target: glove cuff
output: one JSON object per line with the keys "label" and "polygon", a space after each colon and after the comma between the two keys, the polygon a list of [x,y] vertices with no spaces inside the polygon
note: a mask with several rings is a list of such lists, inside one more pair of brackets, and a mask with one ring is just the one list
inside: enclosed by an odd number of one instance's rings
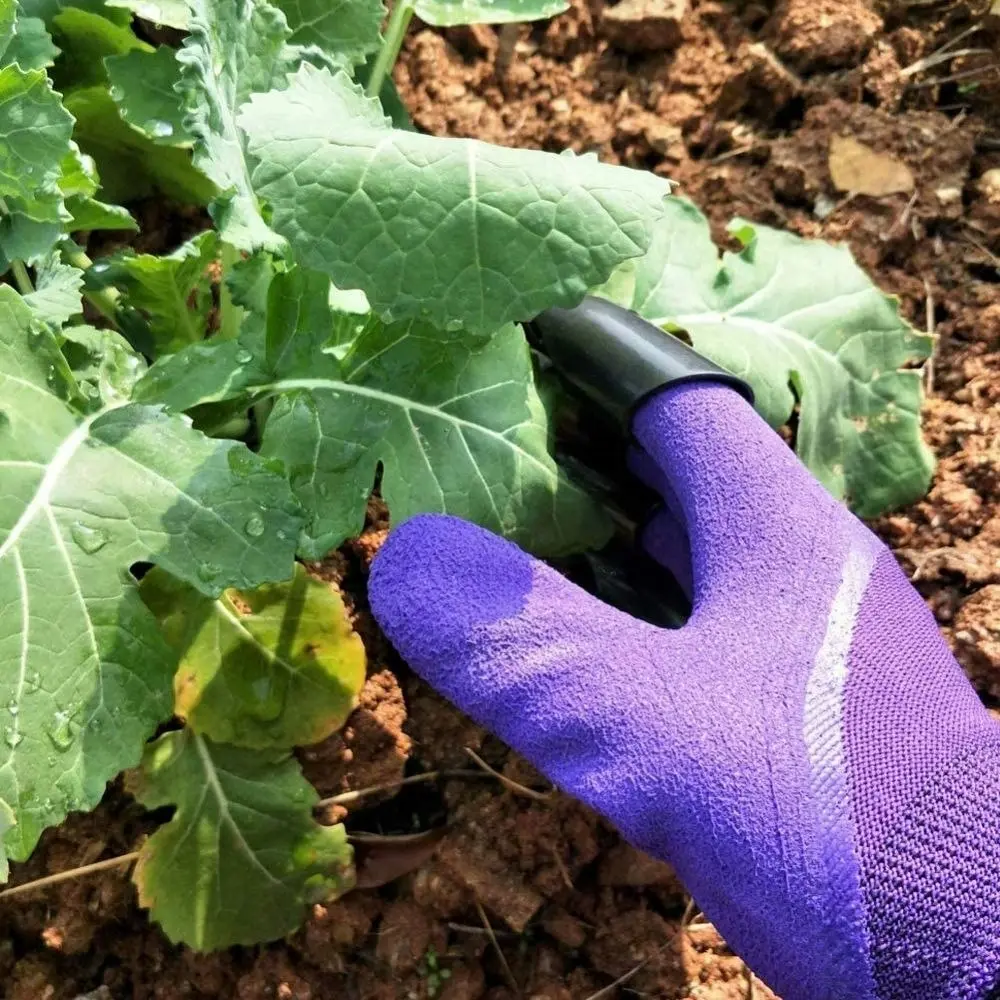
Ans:
{"label": "glove cuff", "polygon": [[866,904],[873,969],[879,1000],[913,1000],[915,995],[963,1000],[999,1000],[1000,991],[1000,738],[993,738],[958,757],[939,770],[896,823],[888,838],[862,864],[862,890]]}

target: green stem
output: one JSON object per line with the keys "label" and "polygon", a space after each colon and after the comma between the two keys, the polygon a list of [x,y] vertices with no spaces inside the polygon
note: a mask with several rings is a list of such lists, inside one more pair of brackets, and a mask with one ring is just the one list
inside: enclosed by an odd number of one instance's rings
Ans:
{"label": "green stem", "polygon": [[376,98],[380,95],[383,84],[392,71],[398,57],[407,30],[414,13],[414,0],[396,0],[387,26],[383,44],[371,73],[365,89],[367,96]]}
{"label": "green stem", "polygon": [[19,291],[24,296],[29,295],[34,291],[34,287],[24,263],[20,260],[15,259],[11,261],[11,267],[13,275]]}
{"label": "green stem", "polygon": [[[111,287],[99,290],[82,292],[85,298],[115,329],[119,329],[118,304],[120,296],[118,290]],[[64,254],[67,261],[70,265],[85,271],[91,267],[93,263],[83,249],[70,240],[66,242]]]}
{"label": "green stem", "polygon": [[233,340],[237,338],[240,331],[242,319],[242,309],[234,303],[227,279],[233,267],[240,258],[238,250],[229,244],[224,242],[221,249],[221,275],[219,285],[219,295],[220,319],[219,326],[221,339]]}

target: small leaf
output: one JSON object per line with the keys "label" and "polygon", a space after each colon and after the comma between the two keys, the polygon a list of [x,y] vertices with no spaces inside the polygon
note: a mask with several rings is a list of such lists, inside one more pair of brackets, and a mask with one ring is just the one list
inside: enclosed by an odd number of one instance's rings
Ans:
{"label": "small leaf", "polygon": [[[181,659],[174,680],[175,710],[196,731],[217,742],[239,746],[285,750],[318,742],[340,728],[354,707],[365,677],[365,653],[363,644],[348,622],[342,600],[330,585],[309,576],[299,564],[292,580],[249,591],[228,590],[214,601],[156,568],[145,576],[140,587],[141,596],[159,620],[166,639]],[[252,519],[245,528],[251,533]]]}
{"label": "small leaf", "polygon": [[[145,740],[169,712],[174,661],[152,615],[142,603],[129,569],[136,561],[152,561],[207,594],[217,595],[229,586],[252,588],[291,573],[294,541],[302,522],[284,476],[241,444],[204,438],[185,419],[119,399],[102,400],[75,378],[50,331],[35,321],[29,308],[11,287],[0,285],[0,465],[4,485],[0,501],[0,702],[9,720],[0,726],[0,797],[14,809],[18,824],[4,838],[12,858],[24,859],[45,827],[61,822],[69,811],[96,806],[110,778],[138,762]],[[252,515],[266,520],[261,537],[248,536],[244,527]]]}
{"label": "small leaf", "polygon": [[94,408],[112,405],[130,400],[134,386],[145,370],[145,361],[117,331],[81,325],[64,328],[60,333],[63,339],[62,352],[85,397],[94,403]]}
{"label": "small leaf", "polygon": [[264,223],[251,182],[236,119],[237,111],[255,90],[268,90],[282,82],[287,66],[282,56],[290,32],[282,14],[262,0],[231,0],[225,3],[208,0],[191,0],[190,34],[177,55],[182,67],[180,90],[185,101],[187,129],[194,138],[194,164],[217,185],[220,193],[209,208],[223,240],[247,252],[260,248],[280,252],[285,242]]}
{"label": "small leaf", "polygon": [[157,353],[171,353],[189,344],[203,340],[207,332],[208,315],[212,305],[211,285],[206,271],[217,252],[218,240],[213,230],[206,230],[171,253],[160,256],[149,254],[127,254],[100,262],[100,285],[114,284],[124,292],[129,306],[140,311],[145,319]]}
{"label": "small leaf", "polygon": [[146,751],[138,799],[149,808],[176,806],[176,813],[144,844],[134,875],[140,902],[163,929],[169,939],[202,951],[271,941],[295,930],[304,920],[309,904],[334,898],[350,888],[352,852],[342,826],[325,827],[316,823],[311,812],[319,797],[303,777],[296,761],[283,754],[218,745],[186,728],[161,737]]}
{"label": "small leaf", "polygon": [[291,79],[288,90],[253,96],[239,116],[255,160],[254,187],[273,209],[272,226],[289,240],[300,263],[328,274],[339,288],[363,290],[377,313],[397,319],[418,315],[445,328],[460,322],[473,332],[490,332],[513,320],[527,320],[548,306],[576,304],[589,288],[606,280],[617,264],[646,250],[670,187],[652,174],[597,163],[596,159],[496,147],[471,140],[437,138],[391,128],[376,102],[366,98],[349,77],[304,66]]}
{"label": "small leaf", "polygon": [[110,8],[118,8],[132,13],[136,16],[158,25],[183,30],[187,30],[189,19],[189,10],[186,0],[106,0],[106,6]]}
{"label": "small leaf", "polygon": [[527,22],[551,18],[566,11],[569,7],[567,0],[416,0],[415,9],[417,16],[424,22],[437,27],[444,27],[482,23],[491,24]]}
{"label": "small leaf", "polygon": [[786,423],[799,403],[796,449],[801,459],[836,498],[847,497],[856,513],[866,518],[917,499],[927,490],[934,462],[920,435],[921,378],[918,372],[904,367],[929,357],[931,339],[914,331],[899,315],[897,301],[882,293],[855,263],[848,250],[737,220],[730,229],[744,245],[742,253],[719,256],[705,219],[689,202],[671,199],[669,223],[658,232],[648,256],[637,262],[631,300],[622,302],[665,329],[688,333],[696,349],[753,384],[758,410],[774,428]]}
{"label": "small leaf", "polygon": [[381,44],[380,28],[386,11],[382,0],[276,0],[276,4],[285,14],[291,33],[290,41],[296,44],[317,46],[328,53],[342,55],[354,63],[363,62],[367,55],[378,50]]}
{"label": "small leaf", "polygon": [[[22,70],[42,69],[52,66],[60,50],[52,42],[42,19],[17,14],[16,21],[11,22],[11,30],[4,45],[0,43],[0,65],[11,63],[18,65]],[[11,1],[9,9],[13,12],[18,6]]]}
{"label": "small leaf", "polygon": [[23,298],[39,320],[57,329],[82,312],[82,272],[78,269],[63,263],[56,251],[36,268],[34,292]]}
{"label": "small leaf", "polygon": [[138,50],[104,59],[110,83],[110,93],[118,105],[123,119],[158,145],[185,147],[191,145],[192,139],[185,126],[182,99],[176,88],[180,80],[180,67],[174,50],[167,46],[161,46],[152,52]]}
{"label": "small leaf", "polygon": [[0,70],[0,199],[14,199],[17,203],[17,213],[34,221],[56,223],[62,219],[62,199],[57,185],[63,158],[69,151],[73,120],[52,88],[44,69],[25,71],[16,66],[8,66]]}

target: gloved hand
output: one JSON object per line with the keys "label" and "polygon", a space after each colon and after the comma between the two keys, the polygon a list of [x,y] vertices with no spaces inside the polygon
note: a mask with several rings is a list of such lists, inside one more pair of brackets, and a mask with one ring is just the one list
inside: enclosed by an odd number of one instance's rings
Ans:
{"label": "gloved hand", "polygon": [[632,844],[671,863],[704,912],[740,956],[786,1000],[983,1000],[1000,980],[1000,728],[986,712],[938,632],[934,619],[885,546],[822,488],[742,398],[722,385],[690,384],[668,388],[644,403],[633,419],[638,471],[659,488],[667,506],[645,532],[646,547],[692,588],[693,613],[683,629],[661,630],[608,607],[512,545],[468,523],[444,516],[419,516],[394,529],[374,564],[369,587],[373,612],[398,651],[424,679],[531,761],[557,785],[603,814]]}

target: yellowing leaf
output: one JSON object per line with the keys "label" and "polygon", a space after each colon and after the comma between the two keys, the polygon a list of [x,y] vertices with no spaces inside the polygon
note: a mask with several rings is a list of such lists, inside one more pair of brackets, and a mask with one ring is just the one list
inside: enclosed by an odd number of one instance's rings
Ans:
{"label": "yellowing leaf", "polygon": [[829,169],[834,185],[841,191],[876,197],[899,193],[911,193],[915,186],[914,177],[907,165],[886,154],[877,152],[850,136],[832,136],[829,157]]}
{"label": "yellowing leaf", "polygon": [[214,740],[245,747],[286,749],[318,742],[340,727],[354,706],[365,676],[365,654],[363,644],[348,622],[342,600],[329,585],[311,578],[299,564],[292,580],[249,591],[227,590],[215,601],[157,568],[144,577],[140,591],[180,658],[174,684],[176,712],[196,730]]}

